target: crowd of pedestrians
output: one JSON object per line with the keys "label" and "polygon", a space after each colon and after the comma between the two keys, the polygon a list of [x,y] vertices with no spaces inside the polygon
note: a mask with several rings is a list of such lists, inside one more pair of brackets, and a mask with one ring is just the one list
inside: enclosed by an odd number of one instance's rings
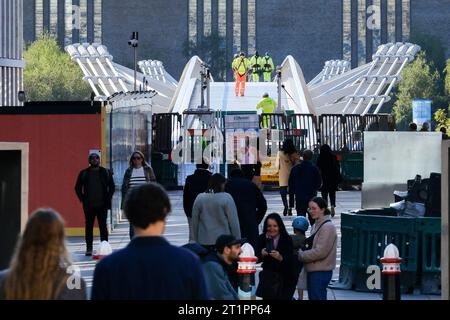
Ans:
{"label": "crowd of pedestrians", "polygon": [[[310,300],[326,300],[326,290],[336,264],[337,232],[331,219],[335,209],[335,196],[340,177],[338,161],[327,145],[322,146],[316,166],[313,162],[313,152],[305,149],[300,156],[291,140],[286,140],[278,156],[277,164],[280,171],[280,191],[284,209],[282,213],[271,213],[266,216],[267,202],[255,178],[260,174],[260,164],[243,168],[237,164],[230,165],[228,179],[220,174],[210,172],[207,163],[199,164],[193,174],[187,177],[183,193],[183,207],[188,221],[189,243],[181,247],[172,246],[163,236],[171,204],[166,191],[157,183],[154,172],[140,151],[133,152],[123,178],[121,207],[130,224],[130,244],[101,259],[96,265],[91,296],[92,300],[143,299],[207,299],[238,300],[238,281],[237,264],[243,243],[250,243],[261,266],[256,294],[263,299],[292,300],[296,289],[300,300],[306,288]],[[79,275],[72,276],[66,272],[71,264],[64,242],[64,224],[58,213],[50,209],[40,209],[32,214],[21,237],[9,268],[0,273],[0,299],[86,299],[86,285]],[[93,229],[94,218],[98,219],[102,241],[108,239],[106,224],[106,212],[111,206],[111,200],[115,190],[111,173],[100,165],[99,156],[92,153],[89,157],[89,167],[81,171],[77,178],[75,190],[84,210],[85,220],[86,255],[92,255]],[[292,222],[293,234],[288,234],[282,216],[291,215],[294,207],[297,215]],[[327,209],[329,196],[332,209]],[[323,199],[316,196],[320,189]]]}

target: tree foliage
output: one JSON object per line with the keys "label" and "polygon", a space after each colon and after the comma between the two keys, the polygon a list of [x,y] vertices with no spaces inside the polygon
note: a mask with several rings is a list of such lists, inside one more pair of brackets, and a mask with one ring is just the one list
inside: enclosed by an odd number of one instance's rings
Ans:
{"label": "tree foliage", "polygon": [[450,132],[450,118],[449,113],[450,115],[450,105],[447,110],[447,111],[444,109],[438,109],[434,114],[434,118],[437,124],[436,131],[439,131],[442,127],[446,128],[447,132]]}
{"label": "tree foliage", "polygon": [[195,55],[199,56],[201,60],[208,65],[212,75],[215,80],[225,80],[226,71],[227,65],[225,43],[225,38],[221,37],[216,33],[211,33],[210,35],[202,37],[201,41],[197,43],[190,41],[184,43],[183,53],[186,58],[190,58]]}
{"label": "tree foliage", "polygon": [[402,74],[402,79],[399,84],[398,88],[397,99],[394,105],[393,110],[398,129],[403,130],[407,128],[408,123],[412,121],[412,100],[417,99],[428,99],[432,100],[436,98],[439,92],[438,85],[440,78],[439,74],[437,70],[433,71],[429,63],[428,63],[424,52],[420,52],[412,63],[406,66]]}
{"label": "tree foliage", "polygon": [[24,53],[24,58],[26,65],[24,71],[24,87],[28,101],[76,101],[87,100],[90,98],[91,90],[88,84],[82,80],[83,74],[79,67],[72,61],[69,55],[61,50],[55,38],[45,34],[27,48]]}

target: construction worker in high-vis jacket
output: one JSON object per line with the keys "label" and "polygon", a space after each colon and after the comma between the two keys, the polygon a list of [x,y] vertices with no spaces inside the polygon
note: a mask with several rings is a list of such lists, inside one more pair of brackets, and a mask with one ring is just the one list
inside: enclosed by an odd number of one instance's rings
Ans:
{"label": "construction worker in high-vis jacket", "polygon": [[263,73],[263,67],[262,62],[263,64],[263,59],[258,53],[258,51],[256,51],[254,55],[251,57],[250,61],[252,69],[253,82],[259,82],[262,77]]}
{"label": "construction worker in high-vis jacket", "polygon": [[273,61],[268,52],[266,52],[264,57],[262,58],[263,74],[264,78],[264,82],[270,82],[271,80],[271,74],[274,69],[274,65]]}
{"label": "construction worker in high-vis jacket", "polygon": [[232,65],[233,73],[234,71],[236,81],[235,86],[235,93],[237,97],[240,93],[240,96],[244,96],[245,90],[246,79],[246,75],[251,65],[250,61],[246,58],[244,53],[242,52],[241,52],[238,58],[234,59]]}
{"label": "construction worker in high-vis jacket", "polygon": [[257,104],[256,109],[262,109],[263,119],[263,128],[268,128],[268,117],[264,117],[264,114],[272,114],[277,106],[277,102],[274,99],[270,98],[268,93],[264,93],[263,95],[263,99]]}

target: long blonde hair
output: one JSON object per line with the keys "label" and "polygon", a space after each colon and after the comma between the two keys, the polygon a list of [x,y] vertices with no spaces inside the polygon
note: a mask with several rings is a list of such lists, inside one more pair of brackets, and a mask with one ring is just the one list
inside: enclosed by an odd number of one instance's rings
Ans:
{"label": "long blonde hair", "polygon": [[52,209],[38,209],[31,216],[28,221],[24,232],[21,238],[18,242],[5,282],[5,298],[13,300],[19,299],[24,300],[34,299],[39,300],[45,300],[56,299],[64,286],[68,277],[66,269],[70,264],[65,243],[64,224],[62,219],[58,213]]}

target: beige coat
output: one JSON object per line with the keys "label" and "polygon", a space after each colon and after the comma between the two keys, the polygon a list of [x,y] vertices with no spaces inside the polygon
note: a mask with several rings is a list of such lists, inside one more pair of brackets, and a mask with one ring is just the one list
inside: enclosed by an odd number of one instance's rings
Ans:
{"label": "beige coat", "polygon": [[282,187],[287,187],[290,173],[292,167],[299,162],[299,155],[296,153],[289,155],[285,154],[283,151],[279,151],[277,157],[275,166],[279,169],[279,186]]}
{"label": "beige coat", "polygon": [[[304,251],[299,250],[298,255],[299,260],[303,261],[305,270],[308,272],[321,271],[332,271],[336,266],[337,236],[336,228],[332,222],[328,222],[321,227],[314,238],[312,249]],[[313,232],[319,228],[319,226],[327,220],[331,220],[331,216],[327,215],[321,219],[317,220],[314,225],[315,226]]]}

